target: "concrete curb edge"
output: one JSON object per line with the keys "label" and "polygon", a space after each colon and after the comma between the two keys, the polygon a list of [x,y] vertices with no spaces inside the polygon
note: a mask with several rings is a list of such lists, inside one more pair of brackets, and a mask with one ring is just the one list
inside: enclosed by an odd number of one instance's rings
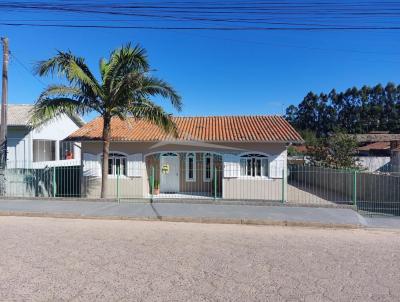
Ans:
{"label": "concrete curb edge", "polygon": [[75,219],[87,219],[110,220],[121,220],[144,221],[154,221],[177,222],[197,223],[216,224],[230,224],[276,226],[309,227],[320,228],[330,228],[353,229],[366,228],[360,224],[346,224],[328,223],[305,221],[293,221],[283,220],[257,219],[229,218],[194,217],[168,216],[160,216],[156,217],[148,216],[105,216],[83,215],[72,213],[58,213],[36,212],[14,211],[0,211],[0,216],[31,217],[37,217]]}

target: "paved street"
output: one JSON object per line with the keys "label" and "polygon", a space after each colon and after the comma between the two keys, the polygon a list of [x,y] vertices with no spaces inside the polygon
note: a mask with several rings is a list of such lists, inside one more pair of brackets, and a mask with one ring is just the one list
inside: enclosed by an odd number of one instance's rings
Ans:
{"label": "paved street", "polygon": [[400,301],[400,233],[396,231],[315,229],[286,227],[123,221],[15,217],[0,217],[0,301],[213,301]]}

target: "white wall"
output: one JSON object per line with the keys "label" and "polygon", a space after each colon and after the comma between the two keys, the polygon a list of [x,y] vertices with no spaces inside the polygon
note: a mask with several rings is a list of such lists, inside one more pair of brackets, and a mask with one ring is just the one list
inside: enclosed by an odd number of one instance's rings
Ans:
{"label": "white wall", "polygon": [[[19,163],[24,162],[32,162],[33,158],[33,148],[32,139],[54,140],[57,141],[55,153],[56,160],[59,160],[59,142],[65,139],[70,134],[80,128],[67,116],[65,115],[50,122],[39,128],[30,131],[24,127],[8,126],[8,161],[13,162],[18,161]],[[80,144],[75,142],[74,151],[74,159],[80,160]]]}
{"label": "white wall", "polygon": [[368,172],[373,172],[388,169],[385,166],[389,164],[392,158],[388,157],[366,156],[363,156],[365,157],[359,157],[357,158],[359,163],[363,168],[367,169]]}
{"label": "white wall", "polygon": [[37,128],[32,131],[32,139],[39,139],[58,140],[62,140],[66,138],[70,134],[80,128],[67,116],[65,115],[53,120],[41,127]]}
{"label": "white wall", "polygon": [[[270,161],[270,176],[266,179],[250,179],[238,176],[223,180],[223,197],[231,199],[243,199],[282,200],[282,171],[286,170],[287,162],[287,153],[286,144],[282,143],[221,143],[203,147],[198,145],[180,144],[171,144],[159,145],[155,143],[119,142],[112,142],[110,146],[110,151],[121,152],[128,154],[141,153],[144,159],[147,154],[155,152],[166,152],[170,151],[177,152],[192,151],[197,152],[206,151],[210,152],[214,151],[223,154],[228,153],[238,155],[248,152],[261,152],[267,154]],[[96,156],[102,152],[102,143],[97,140],[92,142],[82,142],[82,154],[87,153]],[[90,189],[86,189],[88,196],[99,196],[100,185],[85,179],[83,185],[86,187],[89,181],[90,185]],[[140,179],[139,177],[134,181],[141,181],[143,190],[142,193],[145,198],[148,194],[148,179],[147,170],[145,170],[145,175]],[[235,169],[240,172],[239,160]],[[132,195],[134,191],[129,191]],[[284,186],[286,191],[287,185]],[[141,190],[135,189],[137,192]]]}
{"label": "white wall", "polygon": [[7,155],[8,162],[16,163],[17,162],[21,163],[25,161],[31,161],[31,151],[32,149],[30,137],[28,129],[23,127],[8,127],[7,139],[7,143],[8,157]]}
{"label": "white wall", "polygon": [[[60,146],[59,142],[63,140],[67,137],[73,132],[79,129],[79,126],[67,116],[65,114],[59,118],[53,120],[41,127],[37,128],[33,130],[31,136],[32,136],[32,140],[36,139],[53,140],[57,141],[56,145],[55,156],[56,160],[59,160],[59,151]],[[74,154],[76,161],[80,159],[80,148],[74,148],[74,151],[78,151]]]}

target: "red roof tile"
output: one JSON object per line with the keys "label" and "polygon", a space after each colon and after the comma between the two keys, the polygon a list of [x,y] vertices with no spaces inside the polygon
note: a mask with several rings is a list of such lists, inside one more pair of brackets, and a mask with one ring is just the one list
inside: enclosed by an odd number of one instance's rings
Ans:
{"label": "red roof tile", "polygon": [[[283,117],[277,116],[210,116],[208,117],[174,117],[173,119],[177,126],[179,135],[178,140],[192,141],[237,142],[302,142],[302,138],[296,131]],[[111,126],[111,141],[160,141],[174,139],[158,127],[146,121],[133,118],[122,120],[118,118],[113,118]],[[96,118],[69,136],[69,140],[83,141],[94,140],[101,140],[103,121],[101,118]]]}
{"label": "red roof tile", "polygon": [[358,148],[359,151],[379,150],[389,150],[390,148],[390,142],[376,142]]}

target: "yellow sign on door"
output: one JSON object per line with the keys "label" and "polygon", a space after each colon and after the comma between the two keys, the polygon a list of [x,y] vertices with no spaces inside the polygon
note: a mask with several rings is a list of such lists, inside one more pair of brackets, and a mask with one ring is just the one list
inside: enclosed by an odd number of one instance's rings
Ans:
{"label": "yellow sign on door", "polygon": [[163,163],[162,168],[161,170],[163,174],[168,174],[170,169],[169,164],[164,164]]}

